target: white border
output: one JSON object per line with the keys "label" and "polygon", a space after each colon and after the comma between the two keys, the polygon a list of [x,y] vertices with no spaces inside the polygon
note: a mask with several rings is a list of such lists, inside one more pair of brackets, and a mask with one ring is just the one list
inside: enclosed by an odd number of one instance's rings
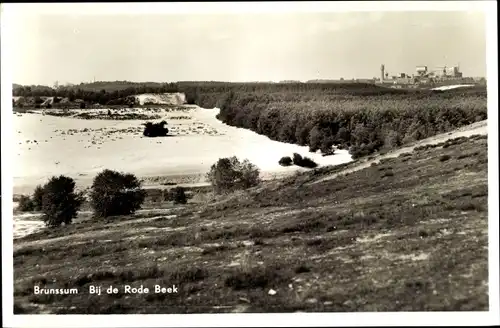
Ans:
{"label": "white border", "polygon": [[494,1],[366,1],[307,1],[285,2],[266,2],[213,2],[159,3],[129,3],[125,6],[113,3],[80,3],[76,4],[70,3],[33,3],[9,5],[16,13],[31,14],[85,14],[93,15],[140,14],[192,14],[255,13],[280,13],[329,12],[378,11],[482,11]]}
{"label": "white border", "polygon": [[[2,4],[1,31],[1,84],[2,88],[1,133],[2,154],[1,158],[2,178],[2,245],[3,259],[2,263],[3,317],[6,326],[43,327],[119,327],[137,327],[145,325],[153,327],[250,326],[341,326],[378,325],[390,326],[409,325],[413,326],[444,325],[491,325],[500,324],[499,307],[499,219],[498,201],[499,197],[498,182],[498,98],[497,8],[496,1],[428,1],[424,2],[408,1],[369,2],[298,2],[286,3],[282,2],[198,3],[129,3],[125,5],[108,3],[65,4]],[[261,13],[355,11],[465,11],[486,11],[487,23],[487,69],[488,91],[488,139],[489,159],[488,163],[489,193],[489,291],[490,303],[489,312],[440,312],[350,313],[236,314],[158,315],[115,315],[111,316],[83,315],[12,315],[13,293],[12,222],[4,218],[12,215],[12,179],[11,146],[9,140],[12,132],[11,95],[12,72],[9,63],[12,58],[8,52],[8,46],[12,41],[13,31],[9,30],[10,22],[16,15],[49,14],[136,14],[195,13],[199,14],[232,13]]]}

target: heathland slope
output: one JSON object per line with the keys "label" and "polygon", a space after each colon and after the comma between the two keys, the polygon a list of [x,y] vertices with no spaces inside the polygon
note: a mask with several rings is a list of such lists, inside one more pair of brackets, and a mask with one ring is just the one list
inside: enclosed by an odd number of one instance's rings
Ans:
{"label": "heathland slope", "polygon": [[[134,216],[88,221],[57,230],[37,233],[16,241],[14,247],[14,293],[16,313],[173,313],[208,312],[383,311],[421,311],[488,310],[487,141],[484,135],[449,140],[433,146],[417,147],[413,153],[405,153],[349,174],[312,184],[343,169],[333,167],[314,170],[281,180],[265,182],[262,186],[199,203],[192,203],[167,210],[168,214],[138,214]],[[77,295],[33,295],[33,286],[80,289]],[[114,286],[120,289],[118,294],[89,295],[89,285]],[[123,294],[124,285],[150,287],[150,294]],[[154,294],[155,283],[167,287],[175,284],[180,292],[174,294]]]}

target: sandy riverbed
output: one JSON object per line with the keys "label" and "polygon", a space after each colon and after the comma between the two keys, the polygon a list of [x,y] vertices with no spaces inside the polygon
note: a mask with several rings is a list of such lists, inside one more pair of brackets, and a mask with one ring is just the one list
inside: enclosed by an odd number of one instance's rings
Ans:
{"label": "sandy riverbed", "polygon": [[[241,159],[247,158],[261,169],[263,178],[295,172],[299,167],[282,167],[277,164],[281,156],[290,156],[295,152],[311,157],[320,165],[340,164],[350,161],[351,157],[346,150],[338,150],[335,155],[324,157],[318,153],[310,153],[306,147],[278,142],[248,130],[229,126],[216,119],[217,109],[203,109],[196,106],[184,106],[172,111],[171,107],[150,114],[162,117],[151,121],[167,120],[171,136],[160,138],[146,138],[142,136],[142,124],[145,120],[113,120],[93,119],[89,120],[66,117],[58,117],[37,113],[14,115],[13,124],[14,194],[31,193],[37,184],[43,184],[50,176],[62,174],[73,177],[80,188],[88,187],[96,174],[104,169],[110,169],[133,173],[152,182],[155,177],[171,177],[172,182],[181,182],[198,183],[203,182],[203,176],[220,157],[236,156]],[[136,113],[148,113],[142,109],[127,109]]]}

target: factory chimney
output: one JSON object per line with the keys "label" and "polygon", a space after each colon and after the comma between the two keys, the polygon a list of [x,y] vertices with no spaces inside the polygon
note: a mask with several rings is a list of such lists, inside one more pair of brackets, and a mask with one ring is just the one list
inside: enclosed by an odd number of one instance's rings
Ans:
{"label": "factory chimney", "polygon": [[382,83],[384,79],[385,74],[384,76],[385,68],[384,64],[382,64],[380,68],[381,72],[381,76],[380,79]]}

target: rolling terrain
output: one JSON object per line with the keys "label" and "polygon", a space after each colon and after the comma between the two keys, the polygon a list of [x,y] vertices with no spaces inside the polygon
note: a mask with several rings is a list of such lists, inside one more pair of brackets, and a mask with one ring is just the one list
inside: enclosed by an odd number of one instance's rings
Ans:
{"label": "rolling terrain", "polygon": [[[486,88],[480,87],[413,91],[382,88],[367,84],[293,84],[181,82],[175,84],[129,85],[109,91],[93,89],[31,90],[21,86],[16,92],[22,96],[40,92],[80,98],[91,107],[82,109],[24,108],[14,116],[17,166],[14,183],[15,193],[28,193],[51,175],[64,174],[75,178],[78,189],[88,187],[96,173],[106,168],[133,173],[140,177],[151,198],[134,215],[96,219],[86,204],[73,224],[54,229],[23,225],[37,214],[23,214],[15,217],[15,225],[22,226],[14,241],[14,313],[71,313],[75,314],[150,313],[421,311],[488,311],[488,160]],[[264,180],[258,187],[217,196],[202,181],[204,174],[218,158],[233,156],[247,158],[261,169]],[[161,197],[161,189],[173,184],[190,184],[190,199],[186,205],[175,205]],[[310,157],[320,165],[313,170],[278,166],[278,160],[295,152]],[[166,119],[171,138],[142,138],[142,122]],[[35,288],[77,288],[77,295],[33,294]],[[120,288],[117,294],[89,295],[90,286]],[[125,294],[124,286],[148,287],[151,293]],[[153,287],[157,285],[179,288],[174,294],[155,293]],[[334,155],[321,156],[333,148]],[[91,105],[95,100],[106,105]]]}
{"label": "rolling terrain", "polygon": [[[347,311],[488,311],[487,139],[483,134],[429,143],[353,172],[344,171],[357,162],[338,167],[321,168],[279,180],[264,182],[261,186],[225,196],[213,196],[206,202],[191,202],[184,206],[165,205],[162,213],[140,213],[130,216],[87,221],[56,230],[39,232],[17,240],[14,245],[15,313],[153,313]],[[180,291],[175,294],[123,294],[123,285],[153,287],[156,283],[167,287],[175,284]],[[34,285],[56,288],[79,288],[78,295],[33,295]],[[89,285],[120,287],[119,294],[94,296],[88,294]]]}

